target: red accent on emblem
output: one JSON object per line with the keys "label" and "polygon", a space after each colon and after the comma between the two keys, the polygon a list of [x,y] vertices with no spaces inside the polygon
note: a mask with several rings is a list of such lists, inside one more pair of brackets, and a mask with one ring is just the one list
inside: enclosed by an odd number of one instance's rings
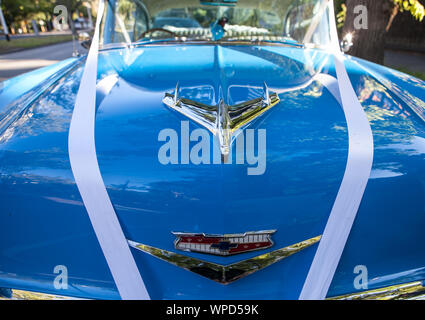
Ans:
{"label": "red accent on emblem", "polygon": [[237,234],[218,236],[214,235],[196,234],[192,234],[174,233],[177,237],[175,244],[176,248],[182,250],[210,254],[225,255],[229,255],[264,249],[273,246],[273,241],[271,240],[271,236],[276,230],[270,230],[272,231],[256,232],[248,232],[244,234]]}
{"label": "red accent on emblem", "polygon": [[193,236],[187,237],[189,236],[183,236],[180,238],[180,242],[183,243],[191,243],[196,242],[194,243],[210,244],[219,243],[219,242],[224,240],[224,238],[214,237],[206,237],[202,235],[198,235],[200,236]]}
{"label": "red accent on emblem", "polygon": [[264,247],[268,247],[272,244],[271,243],[269,240],[268,242],[250,243],[245,243],[237,244],[239,245],[235,248],[231,248],[229,251],[229,253],[239,253],[252,250],[255,249],[259,249]]}

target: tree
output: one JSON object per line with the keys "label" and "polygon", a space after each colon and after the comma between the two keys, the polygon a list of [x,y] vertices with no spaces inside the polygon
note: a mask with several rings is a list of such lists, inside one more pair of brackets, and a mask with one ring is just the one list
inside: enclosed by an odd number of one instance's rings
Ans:
{"label": "tree", "polygon": [[55,4],[55,0],[2,0],[2,7],[5,17],[6,22],[10,26],[13,24],[18,23],[23,21],[25,22],[30,19],[40,19],[44,18],[46,21],[50,20],[53,9]]}
{"label": "tree", "polygon": [[87,9],[82,5],[86,2],[91,2],[91,0],[2,0],[1,4],[6,21],[9,26],[14,23],[18,23],[22,21],[26,21],[32,19],[42,19],[47,21],[51,21],[53,17],[54,7],[58,5],[64,5],[68,11],[69,23],[74,33],[72,17],[74,13],[78,10],[83,13],[86,13]]}
{"label": "tree", "polygon": [[[415,19],[422,21],[425,15],[425,9],[419,0],[346,0],[345,3],[346,8],[341,7],[344,3],[340,4],[342,11],[346,11],[345,16],[345,22],[342,33],[344,35],[350,33],[353,35],[353,47],[350,49],[349,54],[378,63],[383,64],[384,59],[385,35],[390,29],[394,19],[400,11],[409,11]],[[359,20],[359,6],[365,6],[362,8],[367,8],[367,28],[355,29],[355,22]],[[344,12],[339,16],[344,18]]]}
{"label": "tree", "polygon": [[8,25],[12,24],[12,23],[28,19],[30,14],[34,11],[34,2],[30,0],[18,0],[20,1],[12,0],[2,0],[2,8],[6,21]]}

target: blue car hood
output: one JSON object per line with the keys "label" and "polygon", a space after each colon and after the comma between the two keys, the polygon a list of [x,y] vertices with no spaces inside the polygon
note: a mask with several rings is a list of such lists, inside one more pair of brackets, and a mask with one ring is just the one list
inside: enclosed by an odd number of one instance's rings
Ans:
{"label": "blue car hood", "polygon": [[[99,167],[110,197],[127,238],[146,245],[225,266],[318,236],[322,234],[342,180],[347,160],[348,148],[347,126],[342,108],[329,91],[312,78],[317,72],[335,76],[332,57],[322,51],[285,47],[170,45],[103,51],[99,57],[97,111],[95,136]],[[69,123],[82,70],[81,61],[73,67],[19,114],[16,121],[0,132],[2,210],[2,234],[4,238],[0,245],[0,285],[47,292],[62,293],[53,287],[54,266],[67,265],[71,286],[63,294],[100,298],[118,298],[117,293],[73,178],[67,151],[67,138]],[[424,244],[417,241],[425,224],[424,184],[425,127],[418,108],[411,109],[411,97],[424,101],[425,84],[419,80],[351,58],[347,63],[348,72],[371,124],[374,136],[375,154],[373,169],[359,212],[329,293],[332,296],[357,291],[353,284],[355,266],[364,265],[369,269],[370,288],[423,279],[425,263]],[[179,146],[185,142],[184,125],[188,124],[190,133],[201,126],[162,103],[165,93],[173,93],[178,83],[180,96],[209,105],[216,105],[222,98],[229,106],[262,96],[264,84],[279,95],[280,102],[249,125],[248,129],[266,130],[266,165],[263,175],[247,175],[250,163],[208,164],[181,163],[164,165],[158,159],[159,150],[165,143],[158,138],[162,129],[177,132]],[[151,297],[155,299],[297,299],[318,245],[314,245],[290,257],[227,285],[214,282],[137,250],[132,252]],[[276,230],[271,248],[226,257],[179,251],[174,246],[174,232],[217,234],[235,234],[262,230]],[[409,87],[410,97],[396,88]],[[198,143],[187,138],[190,150]],[[9,114],[17,107],[12,105],[3,114]],[[393,84],[392,88],[386,86],[386,80]]]}

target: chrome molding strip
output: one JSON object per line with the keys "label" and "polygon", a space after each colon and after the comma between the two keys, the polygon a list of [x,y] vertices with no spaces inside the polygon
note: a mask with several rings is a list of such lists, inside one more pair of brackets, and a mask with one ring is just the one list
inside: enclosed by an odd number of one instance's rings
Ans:
{"label": "chrome molding strip", "polygon": [[58,295],[35,292],[21,290],[17,290],[13,289],[12,292],[12,297],[8,298],[2,297],[0,297],[0,300],[87,300],[85,299]]}
{"label": "chrome molding strip", "polygon": [[243,127],[268,110],[275,106],[280,100],[277,94],[269,92],[268,86],[264,83],[264,96],[232,106],[225,104],[223,99],[220,100],[218,105],[214,106],[207,105],[188,99],[178,97],[179,87],[177,83],[174,94],[166,93],[162,103],[182,114],[204,127],[217,137],[220,145],[220,149],[222,156],[222,161],[226,163],[235,132]]}
{"label": "chrome molding strip", "polygon": [[420,281],[413,282],[376,289],[350,294],[334,297],[328,298],[328,300],[425,300],[425,288],[424,283]]}
{"label": "chrome molding strip", "polygon": [[273,234],[278,230],[263,230],[261,231],[251,231],[243,233],[227,234],[220,235],[218,234],[197,233],[174,232],[172,232],[172,234],[178,236],[197,235],[201,235],[207,237],[226,238],[243,237],[251,235]]}
{"label": "chrome molding strip", "polygon": [[228,284],[244,277],[265,268],[307,248],[320,241],[321,235],[313,238],[255,257],[228,265],[223,265],[212,263],[191,257],[160,249],[132,241],[128,241],[129,245],[134,248],[149,254],[157,258],[184,269],[190,271],[214,281],[224,284]]}
{"label": "chrome molding strip", "polygon": [[[420,281],[419,281],[397,285],[351,294],[327,298],[327,300],[425,300],[425,288],[424,283]],[[0,297],[0,300],[82,300],[84,299],[42,293],[19,290],[13,290],[13,294],[11,298]]]}
{"label": "chrome molding strip", "polygon": [[[100,51],[103,51],[125,49],[131,47],[135,48],[146,47],[155,47],[169,45],[173,46],[177,44],[188,45],[194,46],[199,45],[206,46],[204,45],[217,46],[217,45],[224,46],[271,46],[276,47],[299,48],[305,48],[306,46],[302,44],[298,44],[286,43],[266,40],[256,39],[249,40],[235,39],[228,39],[216,41],[200,39],[188,39],[185,37],[179,37],[169,40],[161,40],[163,41],[156,40],[151,40],[140,42],[133,42],[129,44],[123,42],[117,43],[104,44],[100,47]],[[309,44],[309,49],[319,49],[324,50],[328,47],[315,44]]]}

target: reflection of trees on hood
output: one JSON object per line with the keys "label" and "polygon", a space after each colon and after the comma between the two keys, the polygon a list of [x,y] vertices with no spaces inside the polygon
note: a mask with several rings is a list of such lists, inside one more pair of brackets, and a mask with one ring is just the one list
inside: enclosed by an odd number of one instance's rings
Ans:
{"label": "reflection of trees on hood", "polygon": [[410,110],[408,106],[399,100],[391,91],[371,77],[363,76],[359,80],[359,84],[357,88],[359,99],[366,112],[372,128],[375,148],[374,157],[374,170],[388,174],[390,173],[398,175],[407,173],[412,170],[406,164],[411,164],[414,169],[417,165],[416,161],[423,161],[424,150],[422,145],[425,137],[425,132],[423,124],[413,111]]}
{"label": "reflection of trees on hood", "polygon": [[[374,140],[381,138],[386,140],[391,138],[393,135],[397,140],[404,136],[408,140],[411,136],[416,134],[417,130],[412,120],[413,113],[404,105],[399,102],[387,88],[372,78],[365,76],[361,79],[362,84],[359,94],[359,99],[361,103],[365,108],[366,112],[374,133]],[[384,142],[378,140],[379,143]]]}
{"label": "reflection of trees on hood", "polygon": [[[23,136],[33,136],[48,132],[67,132],[74,104],[79,85],[79,78],[81,77],[82,69],[79,69],[68,76],[63,78],[58,84],[53,87],[48,89],[45,94],[25,108],[24,110],[21,110],[21,106],[28,97],[24,94],[23,99],[19,100],[4,113],[4,118],[10,117],[13,121],[2,127],[2,123],[6,121],[3,118],[0,124],[0,144],[5,143],[14,137]],[[19,113],[19,115],[14,117],[13,116]]]}

